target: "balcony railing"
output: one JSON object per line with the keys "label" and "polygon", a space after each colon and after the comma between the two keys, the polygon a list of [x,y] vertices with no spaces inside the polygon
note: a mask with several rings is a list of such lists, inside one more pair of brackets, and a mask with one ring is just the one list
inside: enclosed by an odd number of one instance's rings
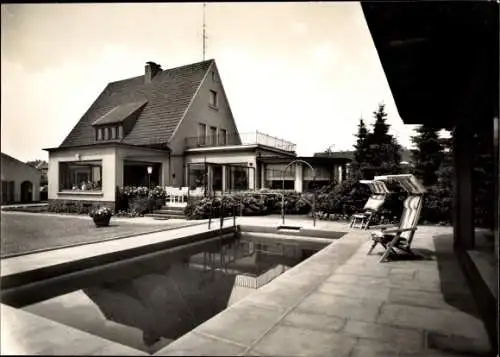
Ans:
{"label": "balcony railing", "polygon": [[290,152],[295,152],[296,148],[296,145],[288,141],[281,139],[256,131],[257,132],[239,134],[235,133],[229,133],[225,135],[220,135],[189,137],[185,139],[185,147],[186,149],[202,147],[212,147],[234,145],[245,145],[258,144],[275,148]]}

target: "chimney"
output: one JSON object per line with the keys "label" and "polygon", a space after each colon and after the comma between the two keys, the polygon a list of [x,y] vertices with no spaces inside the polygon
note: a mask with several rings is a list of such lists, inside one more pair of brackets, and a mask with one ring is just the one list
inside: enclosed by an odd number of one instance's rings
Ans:
{"label": "chimney", "polygon": [[155,76],[162,70],[160,65],[156,63],[150,61],[146,63],[145,68],[145,83],[150,83]]}

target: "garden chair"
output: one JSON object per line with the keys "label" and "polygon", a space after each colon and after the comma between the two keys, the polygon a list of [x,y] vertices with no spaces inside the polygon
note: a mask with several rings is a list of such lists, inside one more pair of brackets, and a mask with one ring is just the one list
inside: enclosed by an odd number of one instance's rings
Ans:
{"label": "garden chair", "polygon": [[373,228],[379,228],[380,231],[371,232],[371,238],[373,243],[368,252],[369,256],[374,249],[379,244],[383,246],[385,251],[379,261],[380,262],[386,261],[390,254],[397,254],[395,248],[405,252],[413,256],[415,255],[411,249],[413,238],[416,231],[423,203],[423,195],[426,191],[420,182],[412,175],[404,174],[406,175],[391,175],[374,177],[375,179],[396,182],[410,194],[405,200],[403,205],[404,207],[399,224],[374,226]]}
{"label": "garden chair", "polygon": [[[363,208],[363,212],[358,213],[351,215],[351,221],[350,228],[355,228],[367,229],[372,220],[373,216],[377,213],[384,202],[388,193],[390,193],[383,181],[367,180],[361,180],[360,183],[368,185],[373,194],[370,197]],[[356,227],[356,222],[359,222],[359,226]]]}

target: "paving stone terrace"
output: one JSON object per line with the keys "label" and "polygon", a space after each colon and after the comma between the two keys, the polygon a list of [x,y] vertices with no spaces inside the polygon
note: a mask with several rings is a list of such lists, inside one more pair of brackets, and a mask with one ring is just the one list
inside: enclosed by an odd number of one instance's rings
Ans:
{"label": "paving stone terrace", "polygon": [[[488,336],[452,249],[452,232],[450,227],[419,227],[413,245],[424,259],[414,260],[401,259],[386,263],[378,263],[380,249],[370,256],[366,255],[370,244],[367,232],[348,228],[346,224],[319,221],[316,228],[349,232],[316,254],[159,351],[155,355],[330,356],[348,357],[368,356],[484,356],[490,349]],[[145,355],[145,353],[2,304],[1,309],[2,325],[1,354]],[[2,260],[2,275],[22,269],[61,261],[121,248],[111,241],[74,248],[32,255],[23,265],[20,257]],[[172,231],[124,239],[121,247],[148,244],[160,240],[174,239],[208,228],[197,225]],[[237,223],[251,225],[275,226],[280,223],[278,217],[241,217]],[[293,224],[311,228],[311,221],[294,220]]]}

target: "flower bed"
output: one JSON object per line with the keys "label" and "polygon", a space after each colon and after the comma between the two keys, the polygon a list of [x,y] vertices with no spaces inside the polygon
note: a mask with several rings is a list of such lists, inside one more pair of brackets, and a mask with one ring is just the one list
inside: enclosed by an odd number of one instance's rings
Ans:
{"label": "flower bed", "polygon": [[116,199],[116,208],[118,215],[130,217],[142,216],[147,213],[159,208],[165,204],[166,193],[164,189],[160,186],[150,189],[146,187],[127,186],[122,188],[117,188]]}

